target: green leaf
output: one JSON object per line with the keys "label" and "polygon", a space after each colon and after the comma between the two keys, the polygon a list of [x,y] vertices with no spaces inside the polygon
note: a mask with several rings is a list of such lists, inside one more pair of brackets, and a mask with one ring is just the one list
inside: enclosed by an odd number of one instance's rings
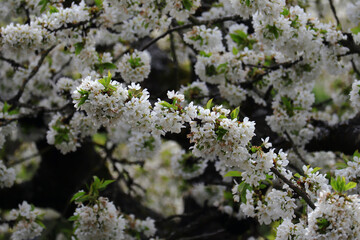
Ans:
{"label": "green leaf", "polygon": [[325,234],[326,232],[327,227],[331,226],[330,225],[330,223],[327,219],[323,218],[318,218],[316,219],[317,223],[316,223],[318,227],[317,233],[318,231],[321,234]]}
{"label": "green leaf", "polygon": [[182,0],[183,7],[187,10],[190,11],[193,5],[193,4],[192,0]]}
{"label": "green leaf", "polygon": [[356,34],[360,33],[360,26],[359,26],[352,28],[351,31],[354,35],[358,35]]}
{"label": "green leaf", "polygon": [[248,184],[244,182],[241,182],[238,188],[239,194],[240,192],[240,196],[241,202],[243,202],[245,205],[247,200],[246,197],[246,191],[248,190],[252,190],[252,187]]}
{"label": "green leaf", "polygon": [[216,69],[217,74],[221,73],[225,73],[227,69],[227,63],[222,63],[224,64],[219,64],[217,68]]}
{"label": "green leaf", "polygon": [[85,44],[84,42],[79,42],[74,45],[75,47],[75,55],[79,55],[83,48],[84,48]]}
{"label": "green leaf", "polygon": [[95,3],[97,7],[102,8],[103,4],[103,0],[94,0]]}
{"label": "green leaf", "polygon": [[205,67],[205,71],[206,75],[210,77],[213,76],[218,75],[217,69],[216,69],[214,65],[206,65]]}
{"label": "green leaf", "polygon": [[55,7],[50,5],[49,8],[50,10],[48,11],[52,14],[53,13],[59,12],[59,10]]}
{"label": "green leaf", "polygon": [[81,197],[85,195],[86,193],[83,191],[81,191],[75,194],[74,195],[70,201],[71,202],[72,202]]}
{"label": "green leaf", "polygon": [[143,66],[144,64],[141,59],[140,57],[135,57],[134,59],[131,55],[130,59],[128,59],[128,61],[130,64],[131,68],[135,69],[135,68]]}
{"label": "green leaf", "polygon": [[217,136],[217,140],[220,141],[222,140],[224,136],[228,131],[229,130],[222,128],[224,127],[219,126],[217,130],[216,129],[215,133]]}
{"label": "green leaf", "polygon": [[78,220],[80,216],[78,215],[74,215],[70,217],[69,216],[68,221],[77,221]]}
{"label": "green leaf", "polygon": [[315,167],[311,172],[311,173],[315,173],[319,171],[321,168],[319,167]]}
{"label": "green leaf", "polygon": [[294,176],[298,178],[302,177],[301,176],[299,173],[295,173]]}
{"label": "green leaf", "polygon": [[235,108],[233,111],[232,111],[230,115],[231,117],[231,119],[237,119],[238,116],[240,111],[240,107]]}
{"label": "green leaf", "polygon": [[204,57],[208,57],[212,56],[212,55],[211,51],[210,53],[206,53],[205,51],[201,51],[200,50],[199,55]]}
{"label": "green leaf", "polygon": [[115,69],[118,67],[116,65],[110,62],[104,62],[106,63],[102,63],[103,68],[106,69]]}
{"label": "green leaf", "polygon": [[35,222],[43,228],[46,229],[46,227],[40,219],[36,219]]}
{"label": "green leaf", "polygon": [[331,178],[331,182],[330,183],[332,187],[336,192],[341,193],[345,191],[349,190],[356,187],[356,183],[354,182],[350,182],[346,184],[346,182],[345,177],[342,177],[338,176],[336,180],[333,178]]}
{"label": "green leaf", "polygon": [[358,185],[354,182],[349,182],[349,183],[345,185],[345,191],[349,190],[356,187]]}
{"label": "green leaf", "polygon": [[360,158],[360,154],[358,150],[356,150],[353,155],[353,157],[357,157]]}
{"label": "green leaf", "polygon": [[41,6],[42,4],[42,7],[40,11],[40,13],[42,13],[46,10],[47,4],[51,1],[47,0],[41,0],[38,5]]}
{"label": "green leaf", "polygon": [[286,17],[290,15],[290,12],[288,8],[287,10],[286,6],[280,14]]}
{"label": "green leaf", "polygon": [[101,189],[105,189],[108,185],[116,181],[114,180],[105,180],[100,186]]}
{"label": "green leaf", "polygon": [[230,171],[223,176],[225,177],[241,177],[241,172],[239,171]]}
{"label": "green leaf", "polygon": [[161,105],[165,107],[170,109],[171,108],[175,109],[174,108],[174,105],[171,104],[165,101],[161,101],[163,102],[160,102],[160,106]]}
{"label": "green leaf", "polygon": [[213,99],[210,99],[207,103],[205,109],[211,109],[212,105]]}

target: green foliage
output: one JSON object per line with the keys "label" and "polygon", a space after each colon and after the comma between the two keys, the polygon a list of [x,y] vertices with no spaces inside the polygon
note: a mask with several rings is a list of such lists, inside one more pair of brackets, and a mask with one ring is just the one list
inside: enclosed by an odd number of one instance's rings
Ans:
{"label": "green foliage", "polygon": [[114,86],[110,84],[112,75],[111,74],[109,70],[108,75],[108,76],[98,80],[104,87],[106,89],[102,90],[102,92],[108,94],[108,96],[111,96],[113,92],[117,90],[118,89]]}
{"label": "green foliage", "polygon": [[232,111],[230,115],[231,119],[237,119],[240,111],[240,107],[235,108],[233,111]]}
{"label": "green foliage", "polygon": [[140,57],[135,57],[134,59],[131,55],[130,59],[128,59],[128,61],[130,64],[131,68],[135,69],[135,68],[143,66],[144,64],[141,59]]}
{"label": "green foliage", "polygon": [[192,0],[182,0],[182,4],[183,6],[186,10],[190,11],[193,5],[193,4]]}
{"label": "green foliage", "polygon": [[281,104],[284,108],[286,112],[289,117],[293,117],[295,114],[295,110],[303,110],[303,108],[301,107],[296,107],[294,104],[293,100],[286,96],[282,96],[281,99]]}
{"label": "green foliage", "polygon": [[225,177],[241,177],[241,172],[239,171],[230,171],[223,176]]}
{"label": "green foliage", "polygon": [[94,0],[95,4],[98,8],[102,8],[103,4],[103,0]]}
{"label": "green foliage", "polygon": [[59,12],[59,10],[55,7],[50,5],[49,8],[50,10],[48,11],[52,14],[53,13]]}
{"label": "green foliage", "polygon": [[81,98],[75,99],[80,101],[79,102],[77,106],[78,107],[79,107],[87,101],[85,100],[89,100],[88,99],[90,92],[86,90],[81,89],[77,91],[80,93],[81,96],[79,97]]}
{"label": "green foliage", "polygon": [[332,187],[336,192],[341,194],[342,193],[356,187],[357,184],[354,182],[350,182],[346,184],[346,182],[345,177],[342,177],[338,176],[336,180],[333,178],[331,178],[331,183],[330,183]]}
{"label": "green foliage", "polygon": [[225,129],[221,126],[220,125],[217,129],[216,131],[215,129],[215,133],[217,136],[217,140],[220,141],[222,140],[225,135],[228,131],[229,130]]}
{"label": "green foliage", "polygon": [[251,191],[252,189],[251,185],[243,181],[243,182],[240,183],[238,187],[238,191],[240,194],[240,201],[245,204],[246,204],[247,201],[246,196],[246,191],[249,190]]}
{"label": "green foliage", "polygon": [[188,38],[194,41],[200,41],[200,45],[201,47],[204,43],[204,39],[199,35],[195,35],[197,36],[192,36]]}
{"label": "green foliage", "polygon": [[19,113],[19,109],[17,108],[12,108],[14,107],[6,102],[4,102],[3,109],[0,111],[4,114],[8,113],[6,114],[11,115],[15,115]]}
{"label": "green foliage", "polygon": [[266,28],[268,31],[269,32],[264,32],[264,38],[270,39],[271,40],[278,39],[281,34],[282,34],[283,30],[278,28],[274,25],[269,25],[269,23],[266,27]]}
{"label": "green foliage", "polygon": [[209,109],[210,110],[212,108],[213,104],[213,99],[210,99],[207,103],[205,107],[205,109]]}
{"label": "green foliage", "polygon": [[211,51],[210,53],[206,53],[205,51],[201,51],[200,50],[199,55],[204,57],[208,57],[212,56],[212,55]]}
{"label": "green foliage", "polygon": [[214,65],[206,65],[205,70],[205,74],[210,77],[213,76],[217,75],[218,74],[216,69]]}
{"label": "green foliage", "polygon": [[[81,203],[87,202],[90,204],[95,204],[97,200],[99,197],[99,193],[104,190],[105,190],[108,185],[114,182],[114,180],[100,180],[97,176],[93,176],[94,180],[87,192],[83,191],[81,191],[75,194],[74,195],[70,201],[70,202],[74,202]],[[76,220],[74,216],[73,216],[71,220],[69,219],[70,221],[74,221]]]}
{"label": "green foliage", "polygon": [[39,6],[43,6],[42,7],[40,11],[40,13],[43,13],[46,9],[47,5],[51,2],[48,0],[40,0],[38,4]]}
{"label": "green foliage", "polygon": [[80,53],[83,49],[85,45],[85,42],[77,42],[79,43],[75,43],[74,47],[75,45],[75,55],[79,55]]}
{"label": "green foliage", "polygon": [[63,126],[58,126],[62,123],[57,124],[59,125],[55,125],[52,127],[57,133],[57,135],[55,137],[55,145],[60,144],[64,142],[69,142],[69,135],[70,131],[67,127]]}
{"label": "green foliage", "polygon": [[253,50],[253,43],[254,45],[257,41],[254,39],[249,39],[247,34],[244,32],[240,30],[237,30],[233,33],[231,33],[229,34],[231,38],[237,45],[239,49],[239,50],[243,50],[246,47],[251,50],[252,48]]}
{"label": "green foliage", "polygon": [[360,33],[360,26],[358,26],[351,29],[351,31],[352,33],[356,35],[356,34]]}
{"label": "green foliage", "polygon": [[331,226],[330,225],[330,222],[325,218],[318,218],[316,219],[317,223],[316,223],[318,227],[317,233],[318,231],[321,234],[325,234],[326,232],[327,227]]}

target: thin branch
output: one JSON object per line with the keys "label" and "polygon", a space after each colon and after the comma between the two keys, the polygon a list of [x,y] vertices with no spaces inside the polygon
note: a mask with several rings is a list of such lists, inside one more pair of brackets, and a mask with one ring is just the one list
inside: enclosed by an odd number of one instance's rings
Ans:
{"label": "thin branch", "polygon": [[333,0],[329,0],[330,7],[333,14],[336,20],[337,26],[341,26],[340,20],[339,19],[337,15],[337,13],[335,7],[333,3]]}
{"label": "thin branch", "polygon": [[354,71],[360,78],[360,72],[358,68],[357,68],[353,59],[351,59],[351,63]]}
{"label": "thin branch", "polygon": [[169,34],[175,31],[178,31],[183,29],[190,28],[197,25],[210,25],[223,22],[228,21],[242,20],[243,24],[248,22],[243,20],[242,19],[239,15],[233,15],[235,16],[230,16],[219,18],[214,19],[210,20],[199,21],[195,21],[192,23],[187,24],[179,26],[169,29],[165,32],[157,37],[148,42],[146,45],[141,48],[141,52],[142,51],[148,48],[159,40],[163,38]]}
{"label": "thin branch", "polygon": [[56,45],[54,45],[42,53],[41,57],[37,64],[32,70],[27,78],[25,79],[24,80],[17,94],[12,98],[8,101],[11,104],[13,104],[17,102],[21,97],[24,91],[27,84],[36,74],[39,70],[47,55],[54,49]]}
{"label": "thin branch", "polygon": [[295,153],[299,158],[302,162],[303,164],[308,165],[310,164],[308,163],[307,162],[303,157],[302,157],[297,148],[295,144],[287,131],[285,131],[285,134],[288,139],[290,142]]}
{"label": "thin branch", "polygon": [[271,171],[277,176],[292,189],[300,196],[304,199],[307,204],[313,209],[315,209],[315,205],[314,204],[306,193],[300,188],[293,183],[283,175],[274,167],[273,168],[272,166]]}
{"label": "thin branch", "polygon": [[16,69],[19,68],[25,69],[27,68],[23,65],[19,63],[12,59],[6,58],[4,56],[0,55],[0,60],[8,62],[12,67]]}
{"label": "thin branch", "polygon": [[175,43],[174,41],[174,37],[173,33],[170,33],[170,43],[171,51],[173,59],[174,64],[175,66],[174,71],[176,83],[177,82],[179,81],[179,65],[177,56],[176,51]]}

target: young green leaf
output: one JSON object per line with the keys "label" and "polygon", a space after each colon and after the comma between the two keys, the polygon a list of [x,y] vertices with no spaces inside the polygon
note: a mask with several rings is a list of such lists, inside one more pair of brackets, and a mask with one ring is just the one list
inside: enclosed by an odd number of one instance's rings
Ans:
{"label": "young green leaf", "polygon": [[225,177],[241,177],[241,172],[239,171],[230,171],[223,176]]}
{"label": "young green leaf", "polygon": [[71,202],[72,202],[85,195],[86,193],[83,191],[81,191],[75,194],[74,195],[70,201]]}
{"label": "young green leaf", "polygon": [[235,108],[233,111],[232,111],[230,115],[231,117],[231,119],[237,119],[238,116],[240,111],[240,107]]}
{"label": "young green leaf", "polygon": [[212,105],[213,99],[210,99],[207,103],[205,108],[207,109],[211,109]]}
{"label": "young green leaf", "polygon": [[79,42],[74,45],[75,47],[75,55],[79,55],[83,48],[84,48],[85,44],[84,42]]}

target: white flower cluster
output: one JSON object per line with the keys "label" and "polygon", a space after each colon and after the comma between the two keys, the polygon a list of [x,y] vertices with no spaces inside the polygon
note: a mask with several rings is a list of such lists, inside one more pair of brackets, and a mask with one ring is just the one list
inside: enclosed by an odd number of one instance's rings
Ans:
{"label": "white flower cluster", "polygon": [[[17,126],[16,122],[12,122],[4,126],[1,126],[0,129],[0,148],[1,150],[3,146],[6,141],[6,137],[9,136],[13,135],[15,134],[17,130]],[[0,112],[0,116],[2,115]]]}
{"label": "white flower cluster", "polygon": [[177,0],[169,0],[165,9],[167,11],[169,11],[170,16],[181,22],[187,21],[188,18],[190,14],[194,14],[197,8],[198,9],[199,8],[201,4],[201,0],[191,0],[187,1]]}
{"label": "white flower cluster", "polygon": [[195,72],[200,79],[200,80],[213,84],[220,84],[225,82],[225,73],[227,69],[227,60],[229,60],[218,53],[204,53],[197,56],[197,61],[195,65]]}
{"label": "white flower cluster", "polygon": [[62,27],[66,27],[70,25],[75,25],[84,22],[88,21],[90,18],[89,10],[84,1],[83,0],[77,5],[73,2],[71,7],[67,8],[60,7],[56,8],[56,11],[48,12],[40,17],[36,19],[36,24],[40,25],[49,30],[56,30]]}
{"label": "white flower cluster", "polygon": [[304,226],[304,224],[301,220],[300,222],[296,224],[292,223],[292,220],[290,219],[284,219],[284,221],[279,225],[277,229],[276,240],[286,240],[291,239],[304,240],[309,239],[304,236],[305,229]]}
{"label": "white flower cluster", "polygon": [[107,198],[99,197],[97,202],[98,203],[92,206],[85,206],[81,204],[77,207],[74,214],[75,218],[74,225],[76,229],[74,233],[76,237],[80,240],[95,240],[99,239],[108,240],[119,240],[124,239],[124,231],[126,224],[126,220],[120,215],[115,206],[112,202],[109,202]]}
{"label": "white flower cluster", "polygon": [[360,22],[360,13],[359,15],[360,9],[360,2],[358,1],[355,1],[351,2],[347,2],[346,8],[347,16],[352,23],[353,24],[356,26],[358,26]]}
{"label": "white flower cluster", "polygon": [[304,89],[299,88],[295,88],[290,96],[288,93],[277,94],[272,104],[272,108],[274,109],[273,115],[265,117],[267,122],[273,131],[280,133],[287,131],[289,132],[294,131],[298,131],[303,128],[306,124],[311,115],[310,111],[311,107],[315,100],[314,94],[309,90],[304,91]]}
{"label": "white flower cluster", "polygon": [[358,156],[354,156],[353,159],[346,162],[347,167],[346,167],[342,169],[335,170],[335,175],[338,176],[345,177],[345,179],[349,181],[353,181],[360,177],[360,157]]}
{"label": "white flower cluster", "polygon": [[225,186],[215,185],[205,185],[202,183],[201,183],[194,185],[194,186],[190,193],[193,197],[197,204],[201,206],[205,206],[206,203],[207,205],[208,206],[217,206],[219,203],[219,198],[220,200],[223,196],[223,192],[226,190]]}
{"label": "white flower cluster", "polygon": [[222,35],[220,30],[216,27],[213,29],[206,28],[206,26],[202,25],[200,26],[194,26],[192,30],[184,34],[184,41],[189,44],[193,45],[193,46],[196,50],[209,52],[208,51],[216,52],[220,52],[225,50],[223,45],[222,42]]}
{"label": "white flower cluster", "polygon": [[132,54],[126,53],[121,59],[118,66],[118,71],[120,71],[121,75],[125,82],[129,83],[132,82],[141,82],[146,78],[147,78],[150,72],[151,68],[150,64],[151,58],[150,54],[146,51],[139,51],[135,50]]}
{"label": "white flower cluster", "polygon": [[293,195],[291,191],[283,191],[272,189],[265,197],[260,195],[254,191],[250,190],[246,190],[246,203],[242,203],[240,207],[243,212],[248,216],[252,217],[256,217],[260,223],[269,224],[274,221],[280,218],[284,219],[289,218],[291,219],[296,216],[294,214],[294,210],[297,206],[295,203],[295,199],[291,197]]}
{"label": "white flower cluster", "polygon": [[0,160],[0,188],[3,188],[8,187],[6,188],[12,187],[15,181],[16,177],[15,170],[12,168],[7,168],[3,162],[4,161]]}
{"label": "white flower cluster", "polygon": [[123,110],[125,101],[128,97],[127,89],[123,88],[120,84],[114,81],[111,81],[104,86],[99,80],[93,80],[90,76],[83,79],[81,83],[73,93],[72,96],[74,100],[75,107],[79,109],[84,110],[94,121],[98,121],[105,125],[113,122],[113,119],[117,119],[121,117],[121,113]]}
{"label": "white flower cluster", "polygon": [[80,141],[87,136],[91,136],[98,130],[99,126],[94,123],[91,118],[84,115],[84,113],[76,112],[72,117],[68,123],[66,124],[67,118],[58,113],[54,115],[49,125],[49,129],[46,136],[47,141],[50,145],[54,145],[58,149],[64,154],[74,151],[80,146]]}
{"label": "white flower cluster", "polygon": [[199,81],[195,81],[190,84],[191,85],[186,86],[182,86],[179,91],[179,93],[184,95],[186,103],[189,104],[190,102],[194,102],[196,104],[200,105],[204,105],[207,103],[208,99],[209,92],[208,88],[204,82]]}
{"label": "white flower cluster", "polygon": [[9,218],[16,221],[16,223],[12,230],[13,232],[11,236],[11,240],[24,240],[33,239],[39,236],[43,230],[43,225],[38,223],[40,222],[39,217],[41,212],[37,210],[32,206],[25,201],[19,205],[19,210],[15,209],[11,210]]}
{"label": "white flower cluster", "polygon": [[16,52],[20,50],[23,51],[29,51],[35,48],[39,48],[45,46],[50,42],[52,42],[52,38],[50,33],[43,28],[33,23],[29,25],[24,25],[11,23],[5,27],[1,27],[1,33],[0,46],[2,50]]}
{"label": "white flower cluster", "polygon": [[360,80],[355,80],[352,84],[352,88],[350,94],[350,98],[351,104],[354,108],[356,111],[360,111]]}
{"label": "white flower cluster", "polygon": [[180,176],[184,179],[191,179],[199,176],[204,173],[205,169],[207,166],[207,161],[203,159],[198,158],[194,158],[191,153],[187,153],[183,150],[178,150],[173,152],[173,154],[171,158],[171,166],[175,176]]}
{"label": "white flower cluster", "polygon": [[314,169],[308,166],[303,166],[302,170],[304,171],[304,176],[300,176],[297,182],[303,187],[306,192],[311,198],[311,199],[316,200],[316,197],[323,191],[329,191],[330,189],[329,190],[328,180],[326,179],[326,175],[320,174],[318,170],[319,169]]}
{"label": "white flower cluster", "polygon": [[253,15],[257,12],[259,12],[270,17],[278,15],[283,9],[285,5],[285,0],[231,0],[232,5],[236,11],[237,12],[243,17],[246,18]]}
{"label": "white flower cluster", "polygon": [[133,158],[142,160],[147,159],[153,157],[155,153],[159,150],[161,144],[161,140],[159,135],[152,134],[147,132],[140,132],[136,131],[131,133],[131,136],[128,140],[127,147],[128,145],[129,150],[129,154],[130,158]]}
{"label": "white flower cluster", "polygon": [[270,172],[270,168],[273,167],[273,162],[277,157],[278,156],[274,153],[274,149],[269,150],[271,151],[266,152],[266,153],[260,150],[252,154],[250,158],[242,160],[242,164],[237,166],[241,167],[239,168],[246,170],[242,173],[242,177],[245,182],[253,186],[258,186],[261,181],[266,179],[266,175]]}
{"label": "white flower cluster", "polygon": [[212,107],[212,111],[209,109],[205,109],[201,107],[198,108],[198,113],[195,120],[190,122],[191,132],[189,135],[190,141],[194,144],[192,153],[197,157],[205,156],[209,159],[215,159],[217,156],[223,161],[229,165],[234,166],[241,166],[250,156],[246,147],[248,143],[254,135],[255,123],[250,121],[246,116],[241,123],[237,118],[232,119],[226,118],[230,111],[220,106]]}
{"label": "white flower cluster", "polygon": [[154,109],[152,114],[156,122],[156,128],[160,130],[163,135],[167,132],[180,133],[182,128],[184,128],[184,123],[189,122],[196,116],[197,112],[195,107],[191,103],[184,108],[180,105],[185,101],[185,96],[174,91],[169,91],[167,94],[168,98],[174,102],[171,104],[164,101],[158,100],[155,104]]}
{"label": "white flower cluster", "polygon": [[[137,231],[135,232],[141,233],[145,235],[145,237],[149,238],[154,236],[157,230],[155,226],[155,220],[154,220],[149,217],[148,216],[145,220],[135,219],[135,216],[131,214],[127,220],[127,224],[128,228],[134,228],[131,230]],[[136,238],[133,238],[131,235],[127,234],[126,235],[125,239],[133,240],[134,239],[135,240]]]}
{"label": "white flower cluster", "polygon": [[359,222],[360,212],[360,203],[358,195],[353,195],[345,196],[324,191],[320,193],[316,207],[317,208],[308,215],[308,227],[306,230],[306,235],[307,239],[317,239],[321,240],[330,239],[358,239],[360,236],[360,226]]}

